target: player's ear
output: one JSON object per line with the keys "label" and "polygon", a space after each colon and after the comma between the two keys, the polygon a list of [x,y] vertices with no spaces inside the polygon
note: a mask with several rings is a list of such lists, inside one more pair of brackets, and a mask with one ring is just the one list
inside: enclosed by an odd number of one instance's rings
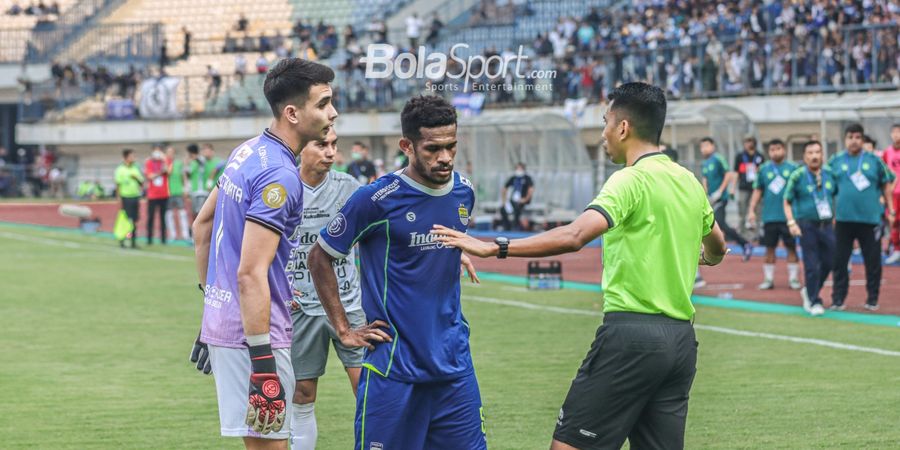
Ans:
{"label": "player's ear", "polygon": [[627,119],[623,119],[619,124],[618,129],[618,133],[620,141],[623,141],[628,138],[631,132],[631,124]]}
{"label": "player's ear", "polygon": [[296,105],[289,103],[282,108],[282,117],[286,119],[290,123],[294,125],[298,125],[300,121],[299,114],[299,110]]}
{"label": "player's ear", "polygon": [[405,137],[401,137],[399,141],[399,146],[402,151],[409,157],[412,152],[413,154],[413,142],[409,139]]}

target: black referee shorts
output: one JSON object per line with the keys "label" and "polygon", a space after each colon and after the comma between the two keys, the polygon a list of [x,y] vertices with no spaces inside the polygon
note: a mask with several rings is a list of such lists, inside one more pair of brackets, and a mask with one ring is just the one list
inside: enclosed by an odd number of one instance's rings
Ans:
{"label": "black referee shorts", "polygon": [[627,437],[632,449],[680,449],[684,447],[684,433],[687,415],[689,394],[696,370],[697,344],[692,323],[659,315],[613,312],[605,315],[604,322],[597,331],[595,339],[572,384],[559,414],[554,439],[583,450],[594,449],[620,449]]}
{"label": "black referee shorts", "polygon": [[789,229],[786,222],[770,222],[764,223],[763,230],[764,234],[760,242],[760,244],[767,248],[774,248],[778,246],[779,239],[781,240],[786,248],[796,248],[796,240],[790,233]]}

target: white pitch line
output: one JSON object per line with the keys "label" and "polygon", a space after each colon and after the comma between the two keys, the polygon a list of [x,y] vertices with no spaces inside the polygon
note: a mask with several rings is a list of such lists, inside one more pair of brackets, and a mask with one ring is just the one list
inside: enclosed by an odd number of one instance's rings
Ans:
{"label": "white pitch line", "polygon": [[[876,354],[887,356],[900,357],[900,351],[895,351],[871,347],[859,346],[826,340],[748,331],[708,325],[694,324],[695,329],[740,336],[753,337],[814,345],[830,348],[844,350]],[[490,297],[463,295],[463,299],[486,303],[516,307],[524,309],[544,311],[568,314],[602,317],[602,313],[594,311],[552,306],[538,305],[529,303]]]}
{"label": "white pitch line", "polygon": [[135,256],[177,261],[195,261],[192,257],[151,252],[120,249],[106,246],[85,244],[71,241],[32,236],[15,233],[0,231],[0,238],[5,238],[25,242],[37,243],[46,245],[57,246],[73,249],[79,249],[109,253],[125,256]]}

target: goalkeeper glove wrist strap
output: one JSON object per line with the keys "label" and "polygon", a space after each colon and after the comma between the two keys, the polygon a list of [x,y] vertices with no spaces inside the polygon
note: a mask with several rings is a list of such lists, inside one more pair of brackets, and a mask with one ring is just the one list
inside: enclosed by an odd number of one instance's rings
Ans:
{"label": "goalkeeper glove wrist strap", "polygon": [[261,344],[263,345],[249,346],[249,351],[253,373],[276,373],[276,365],[274,356],[272,351],[271,344]]}

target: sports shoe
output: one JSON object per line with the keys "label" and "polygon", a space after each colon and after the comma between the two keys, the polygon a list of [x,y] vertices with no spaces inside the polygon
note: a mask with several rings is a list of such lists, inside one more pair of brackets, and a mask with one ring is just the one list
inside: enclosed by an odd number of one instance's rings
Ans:
{"label": "sports shoe", "polygon": [[793,290],[799,290],[803,288],[803,286],[801,282],[797,279],[791,279],[789,282],[790,288]]}
{"label": "sports shoe", "polygon": [[866,303],[865,305],[864,303],[864,308],[869,311],[877,311],[879,308],[880,307],[876,304],[874,304]]}
{"label": "sports shoe", "polygon": [[745,262],[749,261],[750,258],[752,254],[753,248],[752,244],[748,243],[743,245],[743,256],[742,261]]}
{"label": "sports shoe", "polygon": [[833,304],[827,309],[834,311],[842,311],[846,310],[846,306],[843,304]]}
{"label": "sports shoe", "polygon": [[886,259],[884,263],[887,264],[894,264],[900,262],[900,250],[894,250]]}
{"label": "sports shoe", "polygon": [[774,288],[774,284],[772,280],[764,280],[764,282],[758,285],[758,289],[761,290],[770,290]]}
{"label": "sports shoe", "polygon": [[815,303],[810,309],[810,314],[813,316],[819,316],[824,314],[825,310],[822,304],[820,303]]}
{"label": "sports shoe", "polygon": [[811,312],[811,303],[806,289],[803,289],[799,292],[801,293],[802,305],[803,309],[807,312]]}

